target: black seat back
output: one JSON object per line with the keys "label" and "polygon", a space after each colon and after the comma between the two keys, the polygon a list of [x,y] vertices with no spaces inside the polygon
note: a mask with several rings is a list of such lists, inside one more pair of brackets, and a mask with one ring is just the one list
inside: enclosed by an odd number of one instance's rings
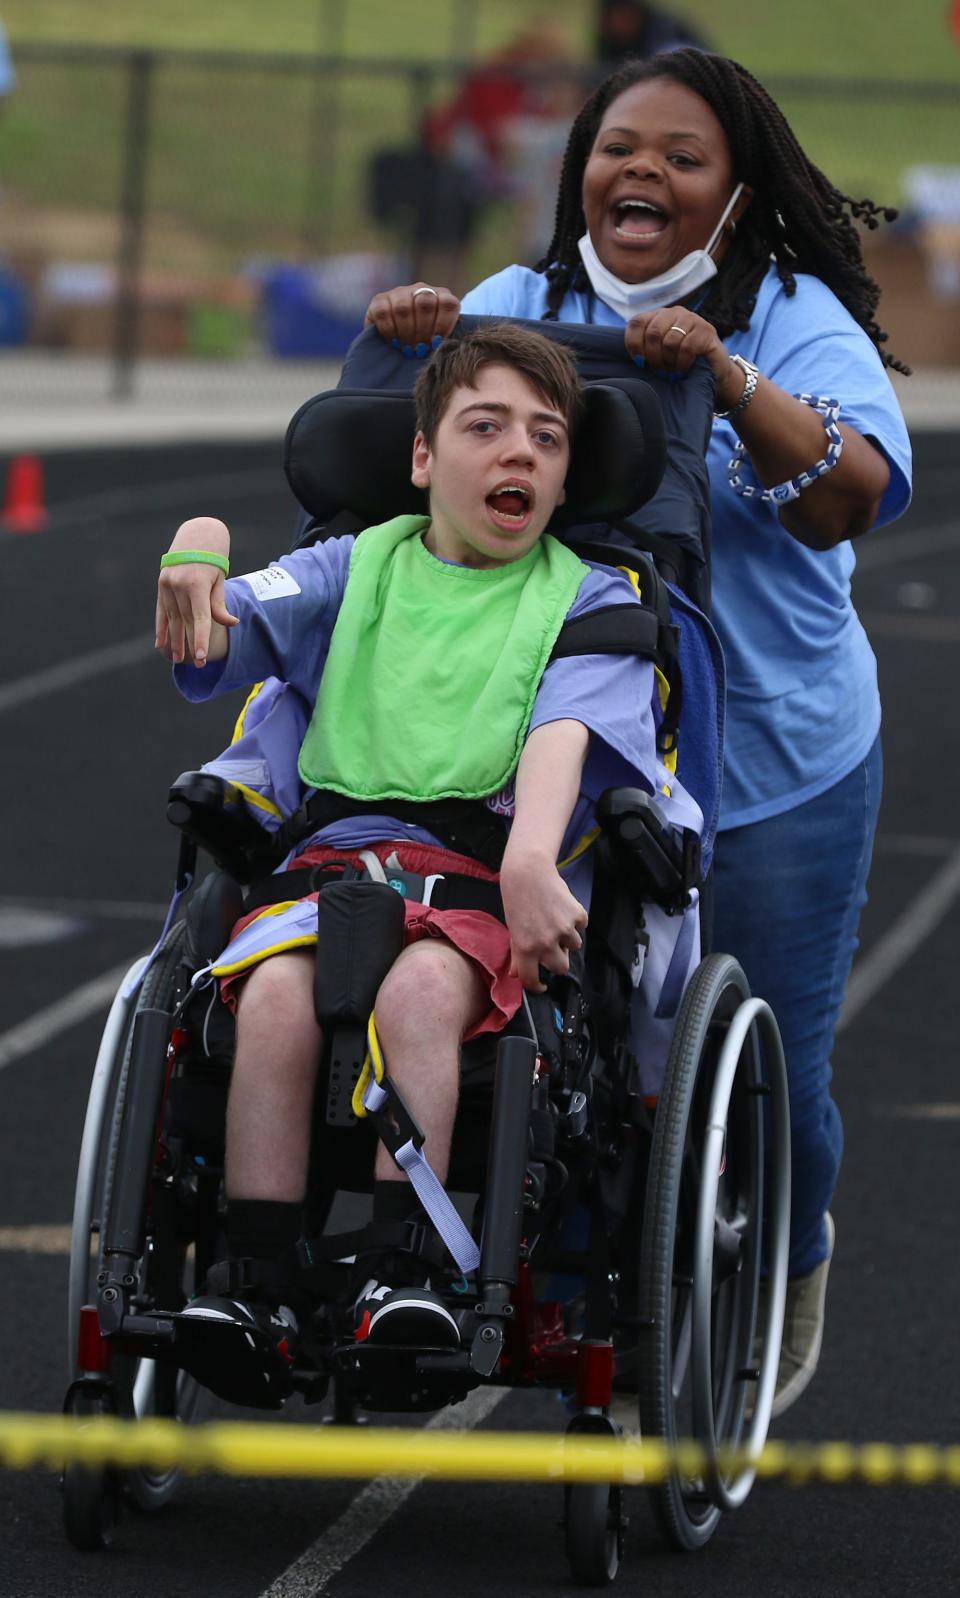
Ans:
{"label": "black seat back", "polygon": [[[577,526],[567,517],[553,526],[571,543],[616,543],[653,553],[664,577],[680,586],[705,614],[709,609],[710,511],[709,484],[705,455],[712,429],[715,380],[706,362],[700,359],[683,379],[639,370],[626,351],[622,330],[605,327],[519,320],[517,324],[564,343],[576,357],[584,383],[638,387],[655,400],[665,442],[662,474],[655,485],[648,479],[635,509],[620,516],[586,514]],[[357,337],[346,356],[340,380],[340,389],[409,393],[423,364],[419,360],[406,359],[371,327]],[[297,544],[309,542],[325,533],[312,524],[329,519],[305,512],[298,527]],[[457,326],[464,332],[498,319],[463,316]],[[599,466],[608,471],[607,456],[594,464],[593,483],[597,483]],[[653,431],[645,446],[651,459],[655,445]],[[660,437],[661,426],[652,422],[652,409],[643,412]],[[365,455],[361,470],[370,475],[370,454]],[[589,450],[584,447],[582,459],[589,461]]]}
{"label": "black seat back", "polygon": [[[415,428],[414,404],[410,393],[340,388],[319,394],[305,403],[291,420],[285,440],[284,469],[294,494],[313,520],[322,526],[343,510],[351,512],[361,525],[374,525],[399,514],[427,514],[426,494],[411,483],[411,454]],[[663,476],[666,452],[662,414],[655,393],[641,381],[620,379],[610,384],[591,384],[587,389],[584,415],[576,436],[566,483],[566,500],[550,521],[553,532],[588,523],[614,521],[629,516],[655,493]]]}

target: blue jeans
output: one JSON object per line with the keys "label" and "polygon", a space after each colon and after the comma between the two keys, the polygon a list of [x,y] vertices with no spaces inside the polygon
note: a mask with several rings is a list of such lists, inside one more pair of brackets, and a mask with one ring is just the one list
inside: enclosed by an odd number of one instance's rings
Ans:
{"label": "blue jeans", "polygon": [[866,889],[882,785],[882,757],[879,737],[867,757],[847,777],[818,797],[769,820],[720,832],[717,838],[713,869],[714,891],[713,949],[734,955],[742,965],[753,992],[770,1003],[782,1032],[789,1080],[792,1142],[792,1213],[789,1275],[806,1275],[826,1257],[825,1214],[835,1188],[844,1138],[838,1109],[830,1094],[830,1057],[838,1015],[858,939],[857,931]]}

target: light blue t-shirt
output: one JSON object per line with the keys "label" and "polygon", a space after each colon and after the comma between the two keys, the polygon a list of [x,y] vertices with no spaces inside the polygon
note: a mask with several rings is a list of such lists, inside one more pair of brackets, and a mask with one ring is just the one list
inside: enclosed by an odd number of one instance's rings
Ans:
{"label": "light blue t-shirt", "polygon": [[[736,495],[729,485],[728,466],[738,439],[730,424],[717,421],[708,451],[713,523],[713,619],[723,645],[727,671],[726,741],[720,827],[730,828],[774,816],[820,794],[847,775],[867,755],[880,727],[880,708],[874,655],[851,602],[850,581],[856,558],[850,541],[828,551],[809,550],[785,531],[774,507]],[[840,401],[842,421],[879,445],[891,469],[876,526],[894,520],[909,504],[911,459],[909,440],[896,397],[873,343],[830,291],[814,276],[797,274],[797,294],[788,298],[772,263],[760,287],[749,331],[730,335],[725,347],[755,363],[764,375],[790,393],[823,396]],[[461,302],[464,313],[540,319],[546,308],[547,278],[525,267],[511,266],[472,289]],[[560,310],[560,321],[622,327],[623,319],[593,296],[568,291]]]}

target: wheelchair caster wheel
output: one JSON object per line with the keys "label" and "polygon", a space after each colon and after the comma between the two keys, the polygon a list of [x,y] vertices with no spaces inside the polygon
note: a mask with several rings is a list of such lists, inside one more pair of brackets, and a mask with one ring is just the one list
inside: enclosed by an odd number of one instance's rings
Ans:
{"label": "wheelchair caster wheel", "polygon": [[565,1526],[566,1550],[574,1580],[580,1585],[601,1586],[613,1582],[617,1575],[622,1552],[623,1524],[621,1513],[621,1489],[602,1483],[577,1483],[567,1488]]}
{"label": "wheelchair caster wheel", "polygon": [[[64,1525],[67,1537],[74,1547],[82,1551],[96,1551],[108,1548],[112,1544],[114,1530],[120,1515],[120,1485],[118,1473],[113,1467],[85,1465],[71,1461],[65,1468],[62,1477]],[[104,1393],[89,1394],[75,1393],[70,1399],[68,1413],[78,1418],[113,1415],[116,1409]]]}

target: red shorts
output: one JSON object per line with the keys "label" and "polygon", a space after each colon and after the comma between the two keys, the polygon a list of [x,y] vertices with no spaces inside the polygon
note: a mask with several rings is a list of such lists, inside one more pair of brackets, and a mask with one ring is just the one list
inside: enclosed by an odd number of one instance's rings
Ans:
{"label": "red shorts", "polygon": [[[506,926],[492,915],[478,910],[437,909],[404,899],[404,947],[428,937],[442,938],[474,962],[483,977],[490,999],[489,1009],[464,1036],[465,1042],[484,1033],[500,1031],[522,1003],[522,988],[519,978],[510,974],[510,941]],[[424,876],[449,872],[497,882],[497,875],[470,858],[439,847],[404,841],[386,841],[363,846],[383,863],[395,853],[400,869]],[[309,848],[289,862],[289,871],[341,860],[362,867],[359,851],[322,845]],[[238,987],[248,972],[221,978],[220,994],[231,1010],[235,1012]],[[230,936],[235,937],[263,911],[263,906],[237,921]],[[310,902],[317,902],[317,892],[303,897]]]}

